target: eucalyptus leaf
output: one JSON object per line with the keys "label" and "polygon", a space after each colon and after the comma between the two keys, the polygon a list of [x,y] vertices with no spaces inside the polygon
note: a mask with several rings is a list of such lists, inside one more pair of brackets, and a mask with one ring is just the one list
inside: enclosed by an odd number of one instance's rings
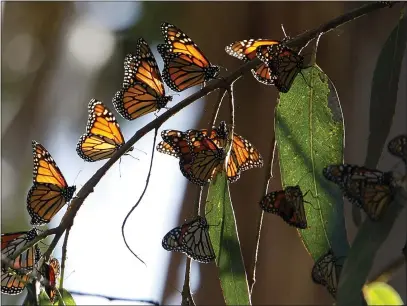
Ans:
{"label": "eucalyptus leaf", "polygon": [[317,65],[302,71],[302,75],[297,76],[289,92],[281,95],[276,111],[275,129],[283,187],[299,185],[303,193],[307,193],[304,199],[310,203],[304,203],[307,217],[308,229],[298,230],[305,247],[315,261],[331,248],[338,257],[346,256],[349,247],[347,239],[343,210],[343,197],[339,188],[325,179],[322,174],[322,169],[331,164],[343,163],[344,133],[343,118],[339,98],[335,88],[328,78]]}
{"label": "eucalyptus leaf", "polygon": [[246,273],[242,256],[234,212],[231,202],[226,172],[222,172],[216,176],[209,186],[206,204],[206,218],[210,226],[209,231],[211,240],[216,256],[216,263],[219,268],[220,281],[226,305],[251,305]]}

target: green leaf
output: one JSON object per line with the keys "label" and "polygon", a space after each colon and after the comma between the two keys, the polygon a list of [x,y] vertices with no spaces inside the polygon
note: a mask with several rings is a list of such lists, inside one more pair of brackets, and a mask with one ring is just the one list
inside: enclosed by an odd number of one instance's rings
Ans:
{"label": "green leaf", "polygon": [[403,189],[399,187],[394,190],[395,197],[394,201],[390,204],[384,215],[380,221],[372,221],[367,217],[360,228],[349,252],[348,257],[343,267],[338,285],[337,302],[337,306],[346,305],[362,305],[362,300],[361,291],[371,269],[376,253],[382,244],[387,238],[391,230],[396,219],[404,207],[407,194]]}
{"label": "green leaf", "polygon": [[[64,288],[60,289],[59,288],[60,298],[59,296],[59,301],[58,305],[61,306],[65,306],[63,305],[70,306],[76,306],[76,303],[71,294]],[[62,297],[62,302],[61,300]]]}
{"label": "green leaf", "polygon": [[400,296],[394,288],[387,284],[383,282],[375,282],[370,284],[363,287],[363,292],[367,305],[404,305],[403,301]]}
{"label": "green leaf", "polygon": [[38,301],[39,301],[39,305],[42,306],[51,306],[54,304],[52,304],[48,295],[45,291],[46,290],[41,290]]}
{"label": "green leaf", "polygon": [[371,168],[376,168],[391,127],[396,105],[399,80],[403,57],[407,39],[407,18],[403,17],[388,38],[382,49],[376,64],[372,83],[370,109],[370,133],[368,141],[368,146],[365,166]]}
{"label": "green leaf", "polygon": [[216,263],[219,268],[220,281],[226,305],[251,305],[246,273],[241,252],[234,213],[230,197],[226,173],[222,172],[212,181],[209,187],[206,205],[206,218],[210,226],[209,231],[211,240],[216,256]]}
{"label": "green leaf", "polygon": [[345,256],[349,247],[347,240],[345,224],[343,213],[343,199],[342,194],[338,187],[325,179],[322,174],[323,168],[331,164],[343,163],[344,131],[343,118],[339,99],[334,86],[318,66],[302,70],[302,75],[297,76],[289,92],[280,96],[280,100],[276,110],[275,130],[279,156],[282,181],[284,187],[299,185],[304,194],[308,192],[304,199],[312,204],[304,203],[309,227],[304,230],[299,230],[300,235],[307,250],[315,261],[326,252],[331,246],[336,256]]}

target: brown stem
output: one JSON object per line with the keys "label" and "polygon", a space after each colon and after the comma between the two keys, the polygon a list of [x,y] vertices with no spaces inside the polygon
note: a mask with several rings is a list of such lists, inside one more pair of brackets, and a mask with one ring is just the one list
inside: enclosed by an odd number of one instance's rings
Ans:
{"label": "brown stem", "polygon": [[[253,263],[253,270],[252,283],[250,287],[250,295],[252,295],[254,286],[256,282],[256,268],[257,264],[259,247],[261,234],[264,212],[263,210],[260,210],[260,214],[258,224],[256,240],[256,245]],[[271,178],[273,178],[273,167],[275,155],[276,145],[276,141],[274,136],[273,139],[271,143],[270,156],[269,158],[270,162],[269,166],[266,172],[266,176],[264,190],[264,195],[268,194],[268,190]]]}
{"label": "brown stem", "polygon": [[186,263],[185,277],[184,280],[184,284],[182,292],[182,300],[181,305],[184,306],[195,306],[195,303],[192,297],[192,295],[190,289],[190,274],[191,264],[191,260],[188,256],[187,258]]}
{"label": "brown stem", "polygon": [[153,162],[155,150],[156,140],[158,132],[158,126],[155,130],[155,132],[153,142],[152,151],[149,169],[146,180],[145,186],[137,202],[131,209],[126,216],[122,224],[122,235],[124,242],[126,246],[133,255],[146,266],[147,266],[145,262],[134,253],[128,244],[124,234],[124,228],[127,221],[129,217],[134,210],[140,203],[143,198],[149,184]]}
{"label": "brown stem", "polygon": [[63,288],[64,274],[66,260],[67,254],[67,246],[69,235],[71,228],[71,227],[66,230],[66,231],[62,248],[62,252],[61,267],[60,286],[58,287]]}

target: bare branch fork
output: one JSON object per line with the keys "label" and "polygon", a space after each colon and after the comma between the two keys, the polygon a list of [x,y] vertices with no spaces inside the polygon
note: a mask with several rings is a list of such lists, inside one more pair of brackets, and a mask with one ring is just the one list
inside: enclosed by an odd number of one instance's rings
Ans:
{"label": "bare branch fork", "polygon": [[[140,129],[93,175],[84,185],[79,191],[77,195],[71,202],[59,225],[55,228],[47,230],[28,243],[10,258],[13,260],[26,250],[45,238],[50,235],[55,235],[49,247],[44,255],[45,260],[48,260],[52,252],[65,231],[73,225],[74,218],[84,201],[105,174],[120,157],[141,138],[154,129],[156,129],[181,110],[199,99],[218,89],[229,90],[231,84],[247,72],[254,68],[262,62],[256,57],[255,59],[243,65],[233,72],[224,78],[210,81],[207,85],[199,91],[191,95]],[[293,38],[286,42],[287,46],[292,47],[299,47],[304,46],[317,37],[330,31],[348,22],[374,11],[389,6],[381,1],[364,5],[340,16],[312,30],[303,33]]]}

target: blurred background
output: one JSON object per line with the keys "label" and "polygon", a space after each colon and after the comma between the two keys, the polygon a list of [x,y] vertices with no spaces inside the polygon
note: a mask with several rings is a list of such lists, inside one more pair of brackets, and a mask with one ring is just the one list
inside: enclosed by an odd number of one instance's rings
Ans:
{"label": "blurred background", "polygon": [[[56,161],[69,184],[80,188],[105,162],[85,163],[75,152],[76,143],[86,127],[88,101],[96,97],[113,110],[112,97],[120,88],[123,78],[123,59],[126,54],[135,51],[136,40],[142,36],[154,49],[161,41],[160,24],[165,21],[172,23],[184,30],[199,46],[211,61],[232,71],[243,63],[224,53],[224,47],[237,40],[259,37],[281,39],[283,35],[280,24],[284,24],[287,35],[294,36],[363,4],[363,2],[2,2],[1,21],[2,87],[1,123],[2,143],[1,159],[2,179],[2,200],[1,233],[28,230],[30,218],[26,210],[26,196],[32,182],[32,161],[31,140],[35,139],[45,146]],[[198,188],[188,183],[179,171],[178,162],[170,156],[156,153],[149,187],[141,204],[129,219],[125,231],[129,245],[148,264],[147,268],[135,259],[124,245],[121,234],[121,224],[127,213],[136,202],[144,186],[151,154],[153,134],[149,133],[135,145],[142,151],[133,153],[139,161],[126,156],[105,175],[79,211],[69,237],[65,287],[70,290],[129,298],[153,299],[165,304],[180,304],[185,265],[185,255],[165,251],[161,246],[161,239],[169,230],[192,217]],[[376,60],[383,45],[398,20],[400,6],[374,12],[325,35],[320,42],[317,62],[335,84],[342,104],[346,128],[345,162],[362,164],[366,156],[369,122],[370,87]],[[333,300],[324,288],[313,283],[310,276],[313,263],[294,229],[275,216],[265,214],[257,272],[257,280],[252,299],[253,304],[329,304]],[[273,137],[273,113],[277,96],[276,88],[261,85],[248,73],[235,84],[236,110],[236,132],[251,141],[268,163],[270,143]],[[251,271],[259,211],[258,202],[263,193],[266,167],[245,172],[239,181],[230,186],[248,278],[253,277]],[[215,265],[201,265],[194,262],[192,266],[192,290],[197,304],[215,305],[224,304]],[[161,129],[207,128],[217,95],[213,94],[185,109],[164,124]],[[393,232],[378,254],[372,274],[375,274],[398,255],[406,240],[406,217],[404,213],[394,226]],[[404,57],[396,114],[390,137],[406,131],[406,55]],[[139,129],[155,118],[153,113],[130,122],[116,115],[127,140]],[[406,303],[406,268],[397,273],[391,283]],[[346,202],[345,209],[349,241],[354,239],[357,229],[351,219],[351,206]],[[378,168],[383,171],[393,168],[398,161],[384,152]],[[91,297],[74,296],[78,304],[109,304],[108,300]],[[2,304],[21,304],[25,294],[17,296],[2,295]],[[194,91],[187,91],[174,96],[169,108]],[[281,188],[277,169],[269,191]],[[64,208],[48,226],[57,226],[66,208]],[[226,102],[219,119],[228,119]],[[61,243],[53,255],[61,260]],[[161,58],[155,53],[158,64],[162,68]]]}

